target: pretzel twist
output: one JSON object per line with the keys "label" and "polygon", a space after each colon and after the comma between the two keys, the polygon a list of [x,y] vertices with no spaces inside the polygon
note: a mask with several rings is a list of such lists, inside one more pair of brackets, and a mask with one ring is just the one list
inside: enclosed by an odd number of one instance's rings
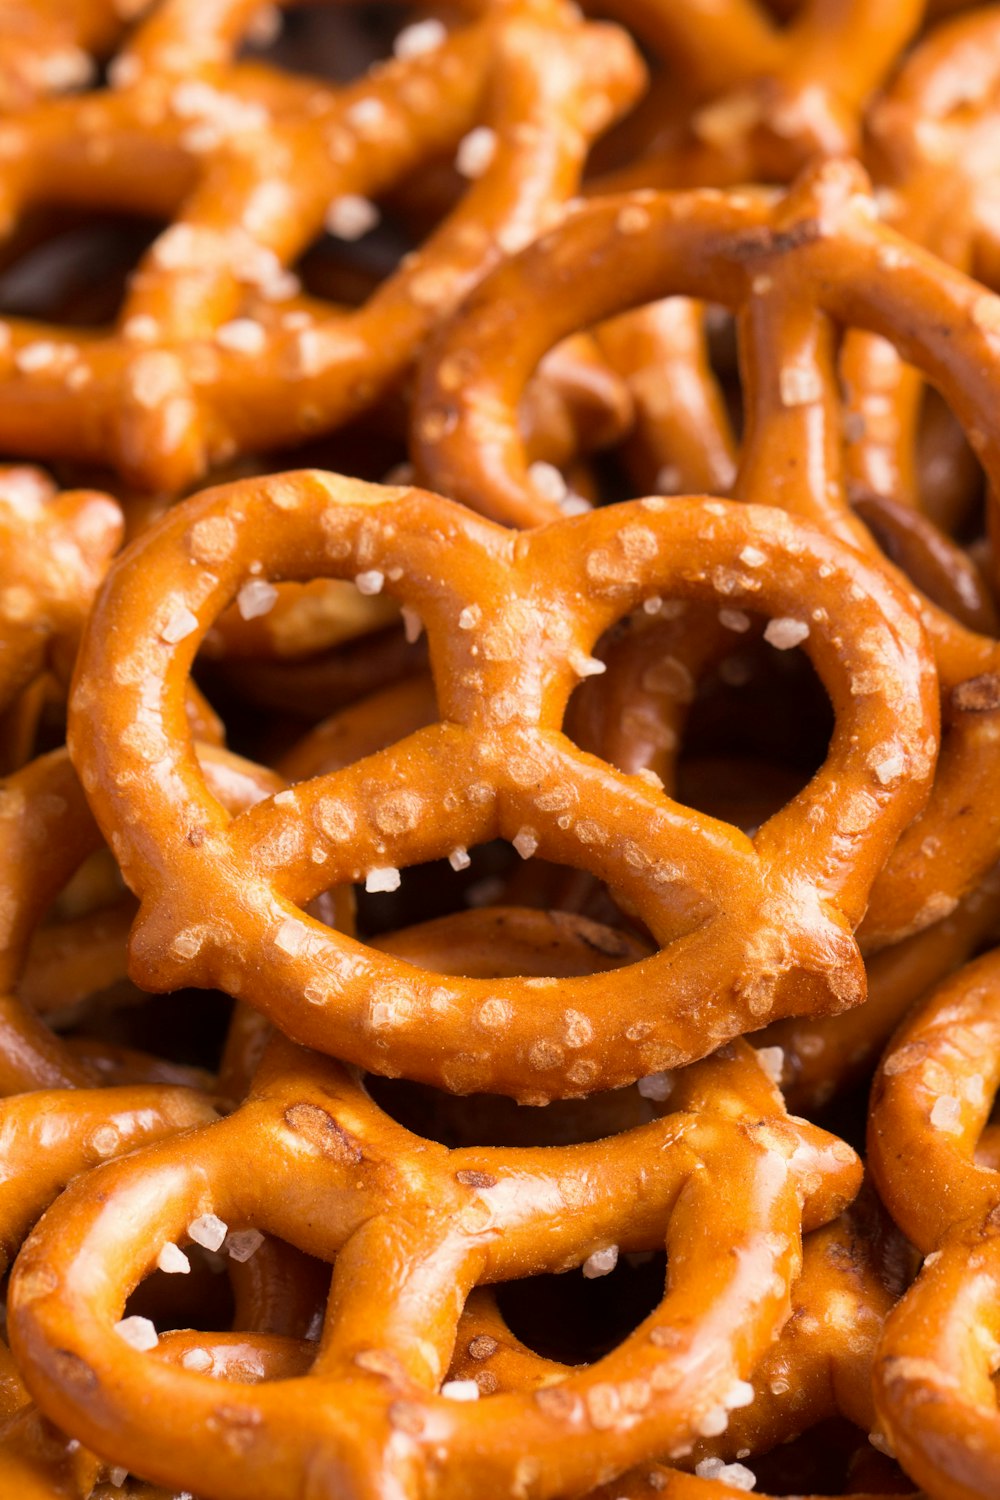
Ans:
{"label": "pretzel twist", "polygon": [[[842,1008],[860,999],[861,972],[849,929],[863,913],[868,888],[898,831],[920,806],[936,750],[932,681],[917,624],[889,585],[832,544],[771,512],[715,503],[647,501],[594,513],[519,538],[425,492],[385,489],[307,473],[218,489],[186,502],[133,547],[94,611],[73,695],[70,741],[89,799],[142,907],[131,943],[131,973],[148,989],[215,984],[259,1007],[296,1038],[378,1071],[402,1072],[459,1092],[483,1089],[537,1099],[629,1082],[644,1073],[689,1060],[751,1025],[790,1010]],[[577,751],[558,729],[581,664],[602,630],[654,592],[711,600],[722,587],[726,602],[799,618],[810,599],[808,648],[841,716],[826,765],[803,794],[761,828],[755,840],[679,807],[649,783]],[[232,823],[203,786],[180,713],[186,671],[211,620],[262,565],[276,578],[374,571],[426,624],[441,721],[355,766],[308,782]],[[300,907],[321,891],[380,869],[419,863],[499,835],[596,875],[625,892],[663,948],[662,954],[616,976],[613,993],[599,977],[561,987],[437,979],[373,954],[306,917]],[[738,560],[748,546],[764,561],[750,568]],[[439,546],[447,538],[450,562],[442,571]],[[852,588],[850,615],[837,602]]]}

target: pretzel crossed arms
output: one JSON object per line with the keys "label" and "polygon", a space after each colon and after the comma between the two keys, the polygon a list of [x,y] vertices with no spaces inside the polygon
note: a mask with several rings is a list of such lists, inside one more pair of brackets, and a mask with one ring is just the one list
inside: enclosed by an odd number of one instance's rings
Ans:
{"label": "pretzel crossed arms", "polygon": [[[278,73],[262,64],[231,62],[254,7],[234,3],[195,9],[183,3],[158,8],[115,64],[115,88],[38,106],[5,122],[2,197],[12,221],[26,204],[54,199],[131,209],[174,220],[138,268],[114,332],[104,335],[16,320],[8,321],[0,438],[7,449],[113,463],[138,486],[176,493],[235,453],[291,444],[362,411],[399,380],[443,309],[452,307],[504,249],[529,242],[576,187],[590,142],[633,99],[641,84],[642,67],[627,37],[615,27],[582,21],[557,0],[493,6],[431,47],[391,61],[343,90]],[[297,297],[288,269],[317,236],[335,206],[379,196],[426,161],[455,148],[478,124],[485,133],[476,182],[436,232],[356,311]],[[560,68],[545,65],[557,51]]]}
{"label": "pretzel crossed arms", "polygon": [[[895,587],[838,546],[775,512],[712,501],[636,501],[519,536],[419,490],[380,488],[309,472],[223,487],[182,503],[123,555],[92,614],[72,693],[70,748],[91,806],[141,906],[131,942],[131,973],[146,989],[217,986],[259,1008],[298,1040],[364,1066],[466,1091],[494,1091],[533,1101],[614,1086],[683,1062],[781,1014],[842,1009],[863,999],[863,972],[851,933],[887,851],[924,800],[936,757],[935,680],[919,624]],[[775,617],[809,651],[839,715],[827,762],[809,786],[750,841],[734,828],[683,809],[651,782],[578,751],[559,731],[566,704],[602,631],[652,595],[746,607]],[[205,789],[182,713],[185,675],[212,620],[249,581],[317,576],[374,577],[424,621],[440,720],[354,765],[296,786],[233,822]],[[631,900],[662,951],[607,980],[579,979],[570,992],[535,981],[443,980],[369,950],[308,917],[301,907],[322,891],[352,881],[393,888],[401,867],[449,857],[499,835],[520,850],[592,872]]]}

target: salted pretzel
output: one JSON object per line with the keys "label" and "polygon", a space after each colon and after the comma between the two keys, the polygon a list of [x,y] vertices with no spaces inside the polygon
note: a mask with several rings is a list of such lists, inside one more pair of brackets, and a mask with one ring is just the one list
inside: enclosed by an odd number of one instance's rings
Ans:
{"label": "salted pretzel", "polygon": [[[383,1115],[338,1064],[297,1050],[283,1040],[273,1042],[249,1099],[227,1120],[84,1178],[60,1200],[20,1254],[9,1298],[10,1335],[28,1386],[48,1416],[114,1461],[160,1483],[197,1484],[219,1500],[244,1494],[250,1478],[262,1500],[296,1495],[309,1483],[321,1494],[454,1494],[501,1489],[540,1497],[577,1491],[589,1483],[596,1461],[620,1471],[648,1453],[673,1448],[741,1402],[743,1382],[787,1310],[788,1284],[799,1265],[798,1234],[837,1214],[857,1189],[858,1161],[841,1141],[785,1117],[752,1053],[736,1050],[728,1087],[749,1113],[742,1119],[693,1108],[596,1144],[502,1152],[473,1148],[450,1152],[412,1135]],[[336,1265],[321,1345],[307,1377],[246,1389],[147,1360],[110,1328],[131,1287],[144,1277],[164,1241],[183,1242],[187,1223],[209,1211],[231,1226],[258,1225]],[[568,1378],[545,1399],[526,1393],[463,1406],[435,1394],[447,1368],[462,1303],[473,1285],[577,1263],[609,1240],[635,1250],[661,1243],[665,1232],[673,1268],[665,1301],[614,1353]],[[268,1141],[252,1179],[231,1169],[250,1141]],[[713,1309],[723,1299],[732,1336],[721,1341]],[[103,1267],[100,1291],[81,1268],[95,1256]]]}
{"label": "salted pretzel", "polygon": [[[856,168],[833,162],[806,177],[775,209],[739,194],[643,195],[591,204],[486,280],[429,351],[413,425],[422,467],[445,492],[518,520],[537,518],[547,504],[535,491],[508,412],[526,373],[549,342],[672,289],[743,308],[748,428],[734,491],[740,498],[768,500],[807,517],[876,558],[873,539],[844,501],[839,460],[839,417],[829,321],[878,332],[939,386],[965,428],[989,474],[997,469],[994,389],[1000,377],[991,316],[998,303],[980,287],[879,225]],[[911,825],[874,888],[864,933],[872,947],[897,939],[945,915],[996,861],[1000,837],[988,776],[997,644],[970,632],[925,600],[920,610],[935,643],[948,732],[928,813]],[[437,377],[460,347],[466,379],[461,392],[448,393]],[[499,307],[512,322],[502,368],[490,357]],[[433,412],[445,436],[428,442],[427,412]],[[965,827],[961,811],[971,801],[979,811],[973,828]],[[585,260],[587,276],[574,272]]]}
{"label": "salted pretzel", "polygon": [[[641,84],[641,63],[619,29],[582,21],[558,0],[499,5],[418,55],[394,60],[342,90],[276,73],[262,64],[229,62],[247,25],[249,6],[231,1],[205,7],[169,0],[153,12],[114,64],[115,88],[76,100],[50,102],[7,122],[5,196],[12,214],[22,203],[66,197],[173,218],[141,263],[114,330],[108,337],[8,320],[10,361],[0,384],[0,442],[16,451],[46,452],[115,464],[138,485],[175,492],[235,453],[287,445],[363,411],[399,379],[442,310],[453,305],[505,248],[528,242],[575,189],[590,141],[631,101]],[[431,155],[455,150],[476,126],[491,132],[492,158],[446,223],[355,312],[326,307],[280,309],[295,287],[286,270],[321,232],[331,205],[380,195]]]}
{"label": "salted pretzel", "polygon": [[946,1499],[992,1494],[1000,1471],[1000,1428],[992,1379],[1000,1335],[994,1314],[997,1267],[997,1159],[994,1141],[980,1162],[976,1143],[988,1144],[993,1129],[987,1127],[998,1080],[1000,959],[995,949],[940,986],[892,1040],[876,1080],[869,1126],[869,1150],[876,1183],[892,1215],[925,1257],[920,1276],[888,1321],[877,1364],[875,1392],[881,1425],[908,1472],[932,1494]]}
{"label": "salted pretzel", "polygon": [[122,538],[121,511],[108,496],[85,490],[58,493],[55,485],[39,470],[25,467],[0,468],[0,708],[6,708],[40,670],[54,648],[65,671],[70,667],[81,627],[99,581]]}
{"label": "salted pretzel", "polygon": [[[792,1010],[842,1008],[861,999],[862,970],[850,935],[887,848],[921,804],[936,752],[933,681],[917,623],[890,585],[829,542],[773,512],[698,500],[671,508],[657,499],[583,515],[519,538],[423,491],[374,487],[309,472],[209,491],[182,504],[132,547],[93,612],[73,695],[70,743],[88,798],[142,908],[131,940],[131,974],[147,989],[216,985],[263,1010],[295,1038],[376,1070],[398,1072],[457,1091],[488,1090],[536,1100],[630,1082],[648,1071],[685,1062],[745,1029]],[[656,593],[808,618],[808,648],[841,716],[825,769],[750,842],[735,830],[681,809],[652,784],[578,752],[558,731],[566,703],[602,630]],[[180,710],[186,672],[212,619],[262,566],[274,578],[376,574],[425,624],[441,721],[346,770],[302,784],[232,824],[201,782]],[[323,890],[351,881],[395,885],[399,867],[441,857],[499,835],[543,857],[590,871],[625,893],[664,949],[659,956],[616,975],[613,993],[599,977],[560,987],[439,979],[373,954],[306,917],[300,907]],[[847,615],[838,602],[853,589]]]}
{"label": "salted pretzel", "polygon": [[46,95],[75,89],[93,82],[97,69],[94,54],[105,51],[116,40],[122,24],[123,12],[131,9],[137,14],[148,0],[125,0],[123,5],[111,0],[4,0],[0,7],[0,112],[19,109]]}

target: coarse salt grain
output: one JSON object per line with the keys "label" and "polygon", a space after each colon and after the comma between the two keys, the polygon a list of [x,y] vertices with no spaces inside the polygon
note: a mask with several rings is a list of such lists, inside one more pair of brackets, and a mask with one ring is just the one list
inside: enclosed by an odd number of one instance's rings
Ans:
{"label": "coarse salt grain", "polygon": [[950,1133],[959,1133],[961,1129],[961,1107],[959,1099],[950,1095],[941,1095],[935,1102],[930,1112],[930,1122],[933,1127]]}
{"label": "coarse salt grain", "polygon": [[190,1239],[195,1243],[210,1251],[219,1251],[225,1239],[228,1229],[226,1223],[213,1213],[208,1213],[195,1218],[187,1227],[187,1232]]}
{"label": "coarse salt grain", "polygon": [[362,595],[370,596],[376,595],[381,592],[385,581],[385,574],[378,570],[373,569],[357,574],[354,579],[355,586]]}
{"label": "coarse salt grain", "polygon": [[463,1402],[478,1400],[480,1393],[478,1383],[474,1380],[468,1379],[466,1380],[454,1380],[446,1382],[442,1385],[440,1393],[446,1399]]}
{"label": "coarse salt grain", "polygon": [[784,1050],[779,1046],[756,1048],[757,1061],[774,1084],[780,1084],[782,1078],[784,1063]]}
{"label": "coarse salt grain", "polygon": [[809,636],[810,630],[808,624],[789,617],[779,617],[769,621],[764,632],[764,639],[779,650],[787,650],[799,645]]}
{"label": "coarse salt grain", "polygon": [[181,1363],[183,1367],[194,1372],[203,1373],[208,1371],[212,1368],[214,1361],[209,1351],[203,1348],[194,1348],[186,1351],[182,1356]]}
{"label": "coarse salt grain", "polygon": [[710,1437],[721,1435],[726,1429],[728,1425],[728,1412],[724,1406],[719,1405],[708,1409],[694,1424],[696,1432],[701,1436]]}
{"label": "coarse salt grain", "polygon": [[822,393],[822,385],[818,372],[812,369],[791,365],[783,368],[779,375],[779,390],[782,404],[787,407],[796,407],[812,403],[819,400]]}
{"label": "coarse salt grain", "polygon": [[448,861],[452,869],[456,871],[461,871],[468,868],[471,864],[471,859],[465,846],[459,846],[452,850],[448,857]]}
{"label": "coarse salt grain", "polygon": [[533,486],[543,498],[558,503],[566,497],[568,489],[565,479],[560,470],[553,464],[539,460],[529,465],[528,476]]}
{"label": "coarse salt grain", "polygon": [[695,1473],[698,1477],[726,1484],[733,1488],[750,1491],[755,1487],[756,1477],[751,1470],[740,1463],[727,1464],[719,1457],[709,1457],[696,1464]]}
{"label": "coarse salt grain", "polygon": [[380,213],[376,204],[361,195],[346,194],[333,200],[328,209],[324,221],[326,230],[334,237],[346,241],[356,241],[376,227],[380,219]]}
{"label": "coarse salt grain", "polygon": [[147,1318],[133,1315],[122,1319],[114,1324],[114,1330],[124,1342],[139,1351],[147,1351],[157,1347],[158,1337],[154,1324]]}
{"label": "coarse salt grain", "polygon": [[263,580],[250,580],[242,586],[238,592],[236,601],[239,614],[246,621],[266,614],[272,609],[278,598],[278,591],[273,585]]}
{"label": "coarse salt grain", "polygon": [[160,630],[160,637],[166,644],[176,644],[198,629],[198,619],[186,605],[174,611]]}
{"label": "coarse salt grain", "polygon": [[447,37],[447,29],[441,21],[432,17],[405,27],[397,34],[393,46],[393,52],[396,58],[403,60],[411,59],[435,50],[441,46]]}
{"label": "coarse salt grain", "polygon": [[602,1277],[612,1272],[617,1264],[619,1254],[618,1245],[613,1245],[592,1252],[582,1264],[582,1273],[585,1279],[594,1279]]}
{"label": "coarse salt grain", "polygon": [[766,554],[754,547],[748,545],[742,549],[739,555],[739,560],[746,566],[752,568],[763,566],[766,561]]}
{"label": "coarse salt grain", "polygon": [[902,753],[897,751],[876,762],[872,767],[874,773],[877,779],[884,787],[899,779],[905,769],[905,759]]}
{"label": "coarse salt grain", "polygon": [[673,1077],[669,1071],[662,1071],[649,1074],[639,1079],[636,1086],[640,1096],[660,1103],[668,1098],[673,1088]]}
{"label": "coarse salt grain", "polygon": [[494,158],[497,145],[497,138],[495,132],[487,126],[479,126],[470,131],[459,143],[455,159],[455,167],[459,174],[471,180],[478,178],[488,169]]}
{"label": "coarse salt grain", "polygon": [[403,622],[405,639],[408,644],[415,644],[419,639],[423,630],[423,622],[418,612],[408,606],[404,605],[400,607]]}
{"label": "coarse salt grain", "polygon": [[108,1481],[112,1486],[117,1488],[123,1486],[128,1476],[128,1470],[126,1466],[110,1466],[108,1470]]}
{"label": "coarse salt grain", "polygon": [[538,847],[538,840],[537,835],[533,829],[526,827],[521,827],[512,840],[513,846],[522,859],[527,860],[534,855]]}
{"label": "coarse salt grain", "polygon": [[749,616],[743,611],[728,609],[719,610],[719,620],[723,627],[737,633],[743,633],[749,630],[751,621]]}
{"label": "coarse salt grain", "polygon": [[569,654],[568,658],[570,666],[576,675],[582,678],[605,674],[607,668],[606,663],[579,650],[573,649]]}
{"label": "coarse salt grain", "polygon": [[474,604],[464,607],[458,617],[458,627],[462,630],[472,630],[479,624],[482,614],[480,606]]}
{"label": "coarse salt grain", "polygon": [[232,352],[250,355],[259,354],[264,349],[266,342],[266,333],[264,327],[256,320],[249,318],[238,318],[225,323],[216,331],[215,342],[222,348]]}
{"label": "coarse salt grain", "polygon": [[168,1241],[162,1247],[157,1258],[157,1266],[163,1272],[169,1274],[186,1274],[190,1272],[190,1263],[186,1254],[173,1241]]}
{"label": "coarse salt grain", "polygon": [[258,1251],[264,1241],[264,1235],[255,1228],[231,1232],[226,1239],[225,1247],[230,1258],[239,1263],[245,1263]]}
{"label": "coarse salt grain", "polygon": [[393,892],[399,888],[401,883],[401,875],[398,868],[391,866],[387,867],[377,867],[369,870],[366,875],[365,882],[365,888],[368,893]]}

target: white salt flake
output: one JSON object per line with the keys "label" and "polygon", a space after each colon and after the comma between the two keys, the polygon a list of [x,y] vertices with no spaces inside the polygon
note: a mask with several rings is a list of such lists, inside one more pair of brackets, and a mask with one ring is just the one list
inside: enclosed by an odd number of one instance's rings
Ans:
{"label": "white salt flake", "polygon": [[447,29],[439,19],[429,18],[404,27],[396,36],[393,47],[395,57],[404,61],[432,52],[441,46],[447,38]]}
{"label": "white salt flake", "polygon": [[582,1274],[587,1279],[594,1279],[602,1277],[614,1270],[618,1260],[619,1250],[617,1244],[592,1252],[582,1264]]}
{"label": "white salt flake", "polygon": [[674,1084],[672,1073],[668,1071],[661,1071],[649,1074],[639,1079],[636,1086],[639,1093],[642,1097],[659,1102],[665,1101],[672,1091]]}
{"label": "white salt flake", "polygon": [[749,615],[742,611],[730,609],[721,609],[718,618],[723,627],[737,633],[743,633],[749,630],[751,622]]}
{"label": "white salt flake", "polygon": [[784,1063],[784,1050],[779,1046],[774,1046],[756,1049],[757,1060],[773,1083],[780,1085],[782,1079]]}
{"label": "white salt flake", "polygon": [[554,464],[539,460],[529,465],[528,476],[533,486],[543,498],[559,504],[568,494],[568,486],[562,473]]}
{"label": "white salt flake", "polygon": [[779,650],[787,650],[799,645],[809,636],[810,629],[808,624],[789,617],[779,617],[769,621],[764,632],[764,639]]}
{"label": "white salt flake", "polygon": [[576,675],[582,678],[586,678],[604,674],[607,669],[606,663],[582,651],[575,649],[569,652],[568,658],[570,666]]}
{"label": "white salt flake", "polygon": [[779,391],[782,404],[787,407],[795,407],[810,404],[819,400],[822,394],[822,384],[818,372],[812,369],[791,365],[783,368],[779,375]]}
{"label": "white salt flake", "polygon": [[255,1228],[231,1232],[226,1239],[225,1247],[230,1258],[240,1263],[244,1263],[253,1257],[264,1242],[264,1235]]}
{"label": "white salt flake", "polygon": [[157,1266],[163,1272],[169,1274],[186,1274],[190,1272],[190,1263],[186,1254],[173,1241],[168,1241],[162,1247],[157,1258]]}
{"label": "white salt flake", "polygon": [[387,867],[377,867],[369,870],[366,875],[365,882],[365,888],[368,893],[392,892],[398,889],[401,883],[401,875],[398,868],[391,866]]}
{"label": "white salt flake", "polygon": [[215,340],[220,347],[233,352],[249,355],[260,354],[266,345],[266,333],[264,327],[253,318],[236,318],[224,324],[216,331]]}
{"label": "white salt flake", "polygon": [[480,606],[474,604],[465,607],[460,613],[458,619],[458,627],[463,630],[472,630],[480,623],[482,612]]}
{"label": "white salt flake", "polygon": [[755,1489],[756,1477],[751,1470],[740,1463],[726,1464],[721,1458],[710,1457],[700,1461],[695,1467],[695,1474],[701,1478],[718,1481],[733,1488],[749,1491]]}
{"label": "white salt flake", "polygon": [[173,613],[159,631],[162,640],[169,644],[176,644],[198,629],[198,619],[187,606],[182,606]]}
{"label": "white salt flake", "polygon": [[455,159],[455,167],[459,174],[471,180],[477,179],[484,174],[491,164],[496,153],[497,141],[496,133],[487,126],[478,126],[468,133],[459,143]]}
{"label": "white salt flake", "polygon": [[930,1112],[930,1122],[933,1127],[949,1133],[961,1133],[961,1105],[959,1099],[950,1095],[941,1095],[935,1102]]}
{"label": "white salt flake", "polygon": [[423,630],[423,623],[419,614],[409,606],[403,605],[401,609],[405,638],[408,644],[415,644],[419,639]]}
{"label": "white salt flake", "polygon": [[355,586],[362,595],[369,596],[376,595],[381,592],[385,581],[385,574],[378,570],[373,569],[357,574],[354,579]]}
{"label": "white salt flake", "polygon": [[332,200],[325,217],[325,228],[333,237],[346,241],[356,241],[376,227],[380,219],[380,213],[376,204],[361,195],[346,194]]}
{"label": "white salt flake", "polygon": [[149,1351],[158,1345],[158,1335],[153,1323],[147,1318],[133,1315],[122,1319],[114,1324],[114,1330],[124,1342],[139,1351]]}
{"label": "white salt flake", "polygon": [[199,1373],[205,1373],[212,1368],[214,1361],[209,1351],[203,1348],[194,1348],[186,1351],[182,1356],[181,1363],[184,1368]]}
{"label": "white salt flake", "polygon": [[533,829],[526,827],[521,827],[512,840],[513,846],[522,859],[527,860],[534,855],[538,847],[538,840],[537,835]]}
{"label": "white salt flake", "polygon": [[208,1213],[198,1217],[187,1226],[187,1232],[190,1239],[195,1243],[210,1251],[218,1251],[225,1240],[228,1229],[226,1223],[213,1213]]}
{"label": "white salt flake", "polygon": [[456,871],[461,871],[470,867],[471,863],[471,859],[465,846],[458,846],[448,855],[448,861],[452,869]]}
{"label": "white salt flake", "polygon": [[236,601],[239,614],[245,621],[265,615],[274,607],[278,597],[277,588],[267,581],[255,579],[244,584],[238,592]]}
{"label": "white salt flake", "polygon": [[442,1386],[440,1393],[444,1398],[455,1401],[465,1402],[478,1400],[480,1393],[478,1384],[474,1379],[446,1381]]}

